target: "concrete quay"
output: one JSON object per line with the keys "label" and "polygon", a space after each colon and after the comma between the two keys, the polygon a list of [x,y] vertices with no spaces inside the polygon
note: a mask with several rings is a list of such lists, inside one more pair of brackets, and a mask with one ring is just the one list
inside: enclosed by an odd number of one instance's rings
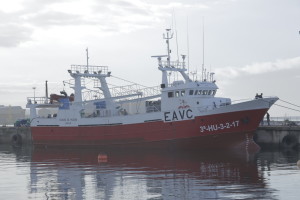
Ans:
{"label": "concrete quay", "polygon": [[260,126],[256,131],[255,135],[254,136],[254,141],[262,148],[276,148],[291,149],[295,149],[300,147],[300,126]]}
{"label": "concrete quay", "polygon": [[[260,147],[264,149],[269,148],[276,148],[293,149],[300,148],[300,126],[260,126],[257,130],[254,136],[254,140]],[[9,144],[16,145],[27,144],[31,144],[32,140],[31,139],[31,134],[30,127],[0,127],[0,144]]]}
{"label": "concrete quay", "polygon": [[31,134],[30,127],[0,127],[0,144],[7,144],[18,145],[27,144],[31,144],[32,139],[31,138]]}

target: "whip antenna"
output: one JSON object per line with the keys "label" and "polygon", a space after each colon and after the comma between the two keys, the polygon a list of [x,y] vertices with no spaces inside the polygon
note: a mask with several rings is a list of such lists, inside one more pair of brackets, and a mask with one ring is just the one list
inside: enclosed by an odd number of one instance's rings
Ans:
{"label": "whip antenna", "polygon": [[88,48],[86,48],[86,55],[87,59],[86,57],[87,61],[87,69],[89,65],[89,57],[88,52]]}
{"label": "whip antenna", "polygon": [[189,51],[189,37],[188,22],[188,15],[187,17],[187,54],[188,58],[187,56],[188,60],[188,75],[189,73],[190,63],[189,62],[190,58],[189,60],[190,56]]}
{"label": "whip antenna", "polygon": [[204,69],[205,57],[205,31],[204,28],[205,30],[204,23],[204,16],[203,18],[203,62],[202,66]]}
{"label": "whip antenna", "polygon": [[177,61],[179,61],[178,45],[178,43],[177,34],[178,36],[177,32],[176,19],[174,9],[173,10],[173,18],[172,22],[174,19],[174,26],[175,32],[176,46],[177,57]]}

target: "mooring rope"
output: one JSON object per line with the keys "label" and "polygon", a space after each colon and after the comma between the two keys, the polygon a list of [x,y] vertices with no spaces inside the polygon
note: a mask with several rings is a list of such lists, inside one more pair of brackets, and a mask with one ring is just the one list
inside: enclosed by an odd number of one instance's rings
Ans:
{"label": "mooring rope", "polygon": [[300,110],[298,110],[284,106],[276,104],[274,104],[274,105],[285,108],[291,110],[295,111],[300,112]]}
{"label": "mooring rope", "polygon": [[111,75],[111,77],[113,77],[120,80],[134,84],[139,85],[143,87],[148,87],[143,85],[142,85],[135,82],[130,81],[122,78]]}
{"label": "mooring rope", "polygon": [[[300,112],[300,110],[293,108],[281,105],[274,103],[274,105],[287,109],[292,110],[298,112]],[[289,102],[281,99],[278,99],[281,101],[285,103],[293,106],[298,107],[300,108],[300,106]]]}
{"label": "mooring rope", "polygon": [[278,99],[281,101],[294,106],[297,107],[299,107],[300,109],[300,106],[286,101],[281,99]]}

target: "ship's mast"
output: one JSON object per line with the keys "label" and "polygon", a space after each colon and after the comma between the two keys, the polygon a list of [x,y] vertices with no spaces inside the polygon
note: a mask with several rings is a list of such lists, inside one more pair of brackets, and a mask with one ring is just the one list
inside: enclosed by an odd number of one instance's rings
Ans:
{"label": "ship's mast", "polygon": [[167,52],[168,58],[167,56],[168,67],[170,67],[170,54],[171,52],[169,44],[169,40],[173,38],[173,33],[169,32],[172,30],[170,29],[166,29],[167,33],[166,31],[166,37],[164,33],[163,35],[163,39],[166,39],[167,47]]}
{"label": "ship's mast", "polygon": [[[182,58],[183,62],[179,62],[177,59],[177,62],[171,62],[171,60],[170,56],[171,52],[169,42],[169,40],[173,38],[173,33],[169,32],[172,30],[170,29],[166,29],[167,33],[165,34],[167,35],[163,34],[163,39],[165,39],[167,44],[167,55],[165,55],[151,56],[158,59],[158,65],[159,65],[158,69],[162,71],[162,82],[161,87],[163,88],[168,87],[169,82],[168,79],[168,73],[166,72],[179,72],[183,77],[186,82],[193,82],[185,72],[186,71],[185,64],[185,60],[186,56],[182,54]],[[167,57],[167,62],[162,61],[162,57]]]}
{"label": "ship's mast", "polygon": [[88,71],[89,61],[88,48],[86,48],[86,52],[87,60],[87,69]]}
{"label": "ship's mast", "polygon": [[48,98],[49,100],[48,95],[48,82],[46,79],[45,84],[45,97],[46,97],[45,102],[47,105],[48,101]]}
{"label": "ship's mast", "polygon": [[202,20],[203,20],[203,25],[202,23],[203,27],[203,39],[202,37],[203,43],[203,55],[201,56],[203,56],[202,71],[202,78],[201,76],[203,82],[205,78],[206,80],[205,75],[205,67],[204,69],[205,65],[204,67],[205,63],[205,59],[204,61],[205,57],[205,54],[204,56],[205,50],[205,43],[204,45],[205,39],[204,41],[205,37],[204,32],[205,34],[204,29],[204,16]]}

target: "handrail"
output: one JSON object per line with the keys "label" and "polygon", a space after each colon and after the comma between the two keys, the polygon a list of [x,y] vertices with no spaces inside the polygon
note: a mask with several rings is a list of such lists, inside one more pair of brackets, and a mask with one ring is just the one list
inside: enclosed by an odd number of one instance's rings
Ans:
{"label": "handrail", "polygon": [[27,104],[45,104],[49,98],[43,97],[27,97]]}
{"label": "handrail", "polygon": [[170,67],[172,68],[181,69],[185,69],[185,62],[173,61],[168,61],[170,62],[166,61],[160,61],[159,65],[162,67],[169,67],[169,63],[170,63]]}
{"label": "handrail", "polygon": [[[133,84],[131,85],[114,87],[110,89],[112,98],[115,99],[120,99],[124,98],[129,99],[137,99],[143,97],[143,98],[148,97],[155,96],[160,94],[160,88],[159,86],[149,87],[143,87],[137,84]],[[89,90],[82,93],[83,95],[83,99],[87,101],[92,100],[100,99],[104,99],[104,96],[100,90]]]}
{"label": "handrail", "polygon": [[99,66],[87,65],[89,66],[85,65],[71,65],[71,72],[74,73],[84,73],[88,72],[90,73],[107,74],[108,72],[108,67],[106,66]]}

